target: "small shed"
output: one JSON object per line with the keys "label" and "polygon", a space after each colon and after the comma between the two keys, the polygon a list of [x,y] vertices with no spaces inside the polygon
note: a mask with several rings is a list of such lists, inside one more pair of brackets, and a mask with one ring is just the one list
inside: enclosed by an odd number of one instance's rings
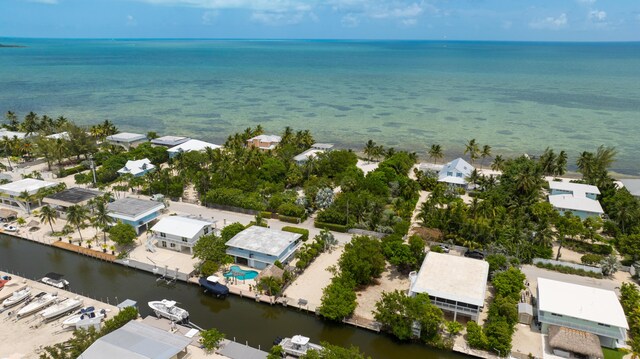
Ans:
{"label": "small shed", "polygon": [[519,303],[518,304],[518,319],[519,323],[530,325],[533,319],[533,306],[527,303],[521,302]]}
{"label": "small shed", "polygon": [[549,344],[553,349],[554,354],[565,357],[569,357],[573,353],[592,359],[602,359],[604,357],[598,336],[594,334],[569,328],[551,325],[549,327]]}

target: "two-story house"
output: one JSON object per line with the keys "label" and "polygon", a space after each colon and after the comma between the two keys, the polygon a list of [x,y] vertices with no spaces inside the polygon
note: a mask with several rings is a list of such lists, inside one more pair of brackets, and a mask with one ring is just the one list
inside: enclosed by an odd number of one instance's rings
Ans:
{"label": "two-story house", "polygon": [[269,264],[274,264],[276,260],[282,263],[287,263],[301,244],[301,234],[291,233],[262,227],[254,225],[244,230],[225,243],[228,247],[226,253],[234,258],[235,263],[244,265],[259,269],[265,269]]}
{"label": "two-story house", "polygon": [[153,235],[152,239],[157,240],[157,246],[181,252],[187,252],[193,255],[193,248],[199,239],[203,236],[211,233],[213,222],[181,216],[169,216],[161,219],[151,228]]}

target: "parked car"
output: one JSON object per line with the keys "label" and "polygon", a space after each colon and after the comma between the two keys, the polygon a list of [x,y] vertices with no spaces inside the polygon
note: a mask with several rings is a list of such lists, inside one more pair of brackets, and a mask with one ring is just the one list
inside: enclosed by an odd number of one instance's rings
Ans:
{"label": "parked car", "polygon": [[438,244],[440,245],[436,245],[440,248],[441,248],[444,253],[449,253],[450,251],[450,247],[446,245],[442,244]]}
{"label": "parked car", "polygon": [[465,257],[483,260],[484,259],[484,255],[482,252],[475,250],[467,250],[464,254]]}

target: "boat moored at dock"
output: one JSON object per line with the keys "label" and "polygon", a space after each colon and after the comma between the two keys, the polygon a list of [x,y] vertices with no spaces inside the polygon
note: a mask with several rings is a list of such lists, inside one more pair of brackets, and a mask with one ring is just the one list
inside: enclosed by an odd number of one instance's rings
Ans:
{"label": "boat moored at dock", "polygon": [[291,338],[286,338],[281,341],[279,345],[282,347],[283,351],[287,354],[295,357],[299,357],[305,355],[309,349],[310,350],[322,351],[324,348],[318,344],[310,343],[310,338],[300,335],[296,335]]}
{"label": "boat moored at dock", "polygon": [[152,309],[157,317],[164,317],[170,320],[177,322],[188,321],[189,315],[188,311],[184,309],[177,307],[175,301],[164,299],[160,301],[152,301],[148,302],[149,307]]}
{"label": "boat moored at dock", "polygon": [[70,283],[67,280],[63,279],[63,275],[61,274],[50,272],[45,275],[40,281],[45,284],[61,289],[67,289]]}
{"label": "boat moored at dock", "polygon": [[210,276],[206,278],[202,277],[199,280],[199,284],[206,290],[204,291],[210,293],[217,297],[226,297],[229,293],[229,288],[223,284],[219,283],[220,278],[216,276]]}

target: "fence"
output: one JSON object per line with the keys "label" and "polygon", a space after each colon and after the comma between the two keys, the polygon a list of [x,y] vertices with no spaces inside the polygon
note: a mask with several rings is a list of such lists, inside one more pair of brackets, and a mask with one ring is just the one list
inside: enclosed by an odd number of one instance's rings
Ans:
{"label": "fence", "polygon": [[532,262],[535,264],[541,263],[544,264],[548,264],[564,266],[595,273],[602,274],[602,270],[601,268],[583,265],[570,262],[559,261],[547,259],[538,258],[534,258]]}

